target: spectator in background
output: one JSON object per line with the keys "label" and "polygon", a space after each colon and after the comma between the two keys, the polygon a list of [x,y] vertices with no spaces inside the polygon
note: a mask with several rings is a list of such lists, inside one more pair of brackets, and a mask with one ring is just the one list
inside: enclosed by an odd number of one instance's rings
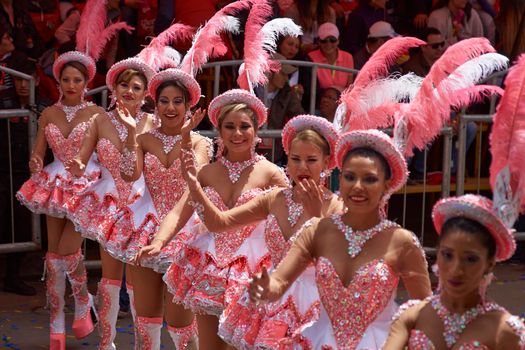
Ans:
{"label": "spectator in background", "polygon": [[[0,70],[0,109],[14,108],[15,94],[14,85],[12,77],[8,74]],[[9,66],[13,59],[13,52],[15,49],[13,42],[13,40],[5,27],[0,23],[0,66],[7,67]]]}
{"label": "spectator in background", "polygon": [[60,7],[61,13],[61,17],[64,13],[63,21],[61,25],[56,29],[54,36],[59,45],[61,45],[75,39],[74,38],[80,22],[80,11],[74,6],[69,2],[62,2]]}
{"label": "spectator in background", "polygon": [[13,2],[13,0],[0,0],[0,25],[2,25],[13,39],[14,45],[17,51],[23,52],[28,56],[37,60],[43,52],[44,48],[43,43],[27,10],[24,1],[20,0]]}
{"label": "spectator in background", "polygon": [[[354,62],[354,69],[360,70],[368,60],[374,52],[378,50],[385,42],[398,35],[395,31],[390,23],[383,21],[378,21],[371,26],[366,41],[365,45],[353,56]],[[396,70],[394,66],[393,70]]]}
{"label": "spectator in background", "polygon": [[432,0],[398,0],[395,5],[395,9],[396,19],[395,24],[396,28],[400,33],[413,36],[417,36],[419,32],[427,26],[428,19],[432,6]]}
{"label": "spectator in background", "polygon": [[500,52],[508,57],[513,63],[519,55],[525,52],[525,0],[500,0],[500,9],[496,18],[496,22],[498,37],[498,45]]}
{"label": "spectator in background", "polygon": [[474,37],[484,37],[483,26],[477,12],[472,7],[469,0],[439,0],[429,17],[428,26],[438,28],[449,46],[461,40]]}
{"label": "spectator in background", "polygon": [[[353,58],[351,54],[338,48],[339,42],[339,29],[332,23],[324,23],[319,28],[318,34],[320,49],[310,52],[307,57],[313,62],[349,68],[354,68]],[[353,74],[324,68],[319,68],[317,72],[318,87],[321,89],[325,89],[335,85],[340,86],[345,88],[353,82]]]}
{"label": "spectator in background", "polygon": [[[303,60],[299,56],[301,42],[299,37],[289,36],[285,36],[277,43],[277,52],[282,55],[284,59],[291,60]],[[300,71],[299,69],[290,75],[290,78],[288,82],[290,86],[299,95],[300,99],[304,93],[304,89],[302,84],[300,84]]]}
{"label": "spectator in background", "polygon": [[436,60],[439,59],[445,50],[445,44],[444,37],[438,29],[432,27],[428,27],[423,31],[422,39],[426,41],[426,45],[421,46],[418,52],[412,55],[408,61],[402,66],[402,69],[404,74],[412,72],[421,77],[425,77]]}
{"label": "spectator in background", "polygon": [[[265,105],[269,108],[267,125],[269,129],[282,129],[288,120],[298,115],[305,113],[298,96],[291,88],[288,82],[290,75],[297,71],[297,67],[287,64],[281,64],[280,71],[271,73],[266,89],[266,97],[264,89],[256,88],[256,95],[265,102]],[[281,143],[277,142],[275,146],[275,155],[274,162],[280,165],[284,160],[284,154]],[[264,139],[260,147],[262,150],[267,149],[271,150],[272,146],[272,139]],[[279,53],[274,53],[273,59],[278,60],[287,59]]]}
{"label": "spectator in background", "polygon": [[388,0],[359,0],[359,7],[349,15],[347,23],[348,23],[341,47],[344,50],[354,54],[364,47],[370,27],[375,23],[379,21],[387,21],[386,4]]}
{"label": "spectator in background", "polygon": [[285,11],[284,16],[292,19],[301,26],[303,31],[302,42],[302,52],[307,53],[317,49],[318,33],[318,29],[321,24],[328,22],[335,24],[336,22],[336,17],[335,12],[326,0],[300,0],[302,1],[297,1]]}
{"label": "spectator in background", "polygon": [[496,29],[494,19],[496,13],[494,9],[488,0],[473,0],[472,2],[473,8],[477,13],[480,18],[482,24],[483,30],[483,36],[489,39],[492,45],[495,45],[496,41]]}
{"label": "spectator in background", "polygon": [[331,122],[333,122],[340,97],[344,89],[342,87],[333,85],[327,88],[322,91],[320,96],[319,109],[317,115],[321,116]]}
{"label": "spectator in background", "polygon": [[[9,199],[12,194],[10,190],[10,184],[12,180],[12,188],[16,191],[30,175],[28,167],[29,157],[28,130],[28,117],[16,117],[8,120],[1,120],[0,135],[0,216],[2,241],[11,236],[11,203]],[[3,288],[4,291],[21,295],[36,295],[35,289],[25,283],[20,275],[20,270],[25,253],[8,253],[6,257],[6,271]],[[31,213],[15,199],[13,205],[15,242],[31,242]],[[13,77],[13,82],[16,93],[15,104],[10,108],[29,108],[29,81]],[[37,79],[35,62],[22,53],[18,53],[15,60],[10,63],[9,68],[32,76]],[[50,100],[46,102],[37,96],[36,103],[37,116],[47,106],[51,104]],[[11,174],[9,170],[9,140],[11,144]]]}

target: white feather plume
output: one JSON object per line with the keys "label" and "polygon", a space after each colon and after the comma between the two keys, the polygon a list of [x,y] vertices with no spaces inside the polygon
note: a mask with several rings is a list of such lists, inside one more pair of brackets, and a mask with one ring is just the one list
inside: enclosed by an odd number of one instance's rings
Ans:
{"label": "white feather plume", "polygon": [[278,18],[272,20],[268,22],[263,26],[261,30],[263,33],[264,38],[263,41],[263,46],[268,52],[273,53],[276,51],[277,47],[276,48],[277,42],[280,36],[290,36],[297,37],[303,34],[300,26],[295,23],[292,19],[288,18]]}

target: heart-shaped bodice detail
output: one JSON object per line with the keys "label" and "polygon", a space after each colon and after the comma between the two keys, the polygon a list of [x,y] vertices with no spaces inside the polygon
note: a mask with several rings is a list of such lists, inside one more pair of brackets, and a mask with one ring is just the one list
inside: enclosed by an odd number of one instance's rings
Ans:
{"label": "heart-shaped bodice detail", "polygon": [[121,178],[120,165],[122,156],[119,150],[112,142],[105,138],[101,138],[98,142],[96,147],[99,161],[110,173],[115,183],[119,198],[118,198],[120,206],[121,205],[127,204],[133,184],[132,182],[128,182]]}
{"label": "heart-shaped bodice detail", "polygon": [[[243,243],[250,235],[258,223],[244,226],[241,228],[214,235],[216,256],[215,258],[220,266],[225,266],[230,263],[231,258]],[[217,191],[211,187],[205,187],[204,190],[209,199],[210,199],[219,210],[226,211],[229,209],[226,205]],[[258,188],[254,188],[244,192],[238,197],[234,206],[235,207],[239,206],[249,201],[264,191],[263,189]]]}
{"label": "heart-shaped bodice detail", "polygon": [[397,287],[399,279],[390,266],[381,259],[373,260],[365,264],[358,269],[347,287],[343,285],[335,269],[329,260],[324,257],[319,257],[316,264],[316,281],[322,303],[327,312],[332,324],[333,332],[339,349],[354,349],[359,343],[366,329],[378,316],[385,308],[391,299]]}
{"label": "heart-shaped bodice detail", "polygon": [[76,125],[71,131],[67,137],[64,136],[59,128],[54,123],[48,123],[45,128],[45,133],[46,139],[55,157],[63,163],[65,163],[73,158],[77,155],[86,131],[89,125],[88,122],[83,122]]}
{"label": "heart-shaped bodice detail", "polygon": [[159,216],[159,223],[175,205],[179,201],[187,187],[186,183],[182,176],[180,159],[176,159],[167,169],[156,156],[150,153],[145,153],[144,158],[144,165],[143,169],[145,182],[152,198],[156,210]]}

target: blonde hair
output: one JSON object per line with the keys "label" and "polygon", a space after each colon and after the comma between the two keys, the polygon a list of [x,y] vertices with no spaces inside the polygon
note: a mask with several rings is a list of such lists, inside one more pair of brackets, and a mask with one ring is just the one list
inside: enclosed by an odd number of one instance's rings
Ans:
{"label": "blonde hair", "polygon": [[233,103],[223,106],[220,111],[219,115],[217,119],[218,127],[220,129],[225,118],[228,114],[238,112],[244,112],[251,120],[256,131],[258,128],[258,124],[256,116],[254,112],[247,104],[243,103]]}
{"label": "blonde hair", "polygon": [[330,154],[330,148],[329,144],[325,138],[321,134],[314,130],[310,129],[306,129],[299,132],[295,136],[290,143],[290,150],[293,143],[299,141],[310,142],[314,144],[315,146],[319,147],[324,155],[329,156]]}

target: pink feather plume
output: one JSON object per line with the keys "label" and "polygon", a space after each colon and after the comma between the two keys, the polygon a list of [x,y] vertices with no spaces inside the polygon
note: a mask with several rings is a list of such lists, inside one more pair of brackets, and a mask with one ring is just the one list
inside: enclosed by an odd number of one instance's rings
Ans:
{"label": "pink feather plume", "polygon": [[269,71],[279,69],[279,64],[272,64],[268,53],[264,48],[264,42],[265,36],[262,28],[272,13],[272,8],[267,0],[263,0],[255,2],[249,13],[245,27],[244,52],[244,64],[240,71],[237,81],[238,85],[243,89],[251,91],[253,86],[266,84],[268,79],[265,73]]}
{"label": "pink feather plume", "polygon": [[521,208],[525,210],[525,54],[522,54],[518,59],[515,65],[511,67],[505,81],[505,91],[496,112],[494,116],[492,131],[490,135],[490,144],[492,156],[492,161],[490,169],[490,182],[494,189],[497,174],[508,164],[511,175],[511,186],[514,193],[521,192]]}
{"label": "pink feather plume", "polygon": [[106,0],[88,0],[82,12],[79,27],[76,34],[76,42],[77,50],[86,53],[96,61],[100,56],[105,46],[118,31],[123,30],[130,32],[134,29],[124,22],[120,22],[112,24],[106,28],[107,15]]}
{"label": "pink feather plume", "polygon": [[[190,39],[194,32],[194,28],[190,26],[178,23],[175,23],[156,37],[152,39],[148,46],[141,51],[138,56],[156,71],[164,67],[173,66],[172,58],[168,55],[166,55],[165,48],[171,44],[176,44]],[[176,62],[177,66],[180,62]]]}
{"label": "pink feather plume", "polygon": [[239,29],[239,24],[237,19],[232,16],[243,10],[251,8],[252,3],[247,0],[241,0],[230,3],[219,11],[202,27],[196,33],[193,40],[192,46],[185,56],[181,64],[181,69],[194,76],[210,58],[219,57],[225,54],[229,50],[221,38],[221,33],[226,32],[237,33]]}

